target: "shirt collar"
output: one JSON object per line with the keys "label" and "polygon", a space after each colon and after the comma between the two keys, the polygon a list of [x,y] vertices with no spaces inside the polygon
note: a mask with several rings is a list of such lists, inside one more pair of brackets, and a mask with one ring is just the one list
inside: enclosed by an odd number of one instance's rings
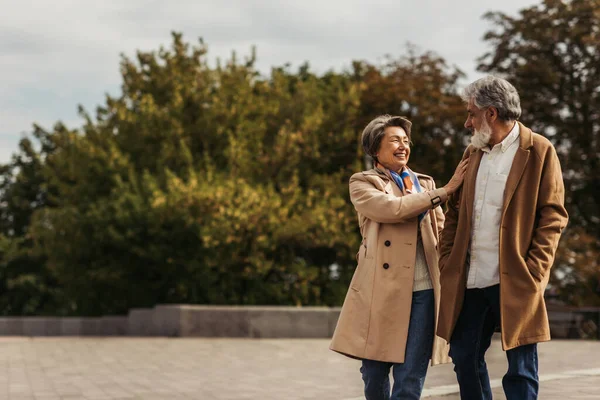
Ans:
{"label": "shirt collar", "polygon": [[[515,121],[514,126],[512,129],[502,142],[501,142],[493,147],[500,145],[500,149],[503,154],[517,139],[518,139],[520,134],[520,130],[518,122]],[[492,150],[487,147],[487,146],[482,149],[482,150],[486,152],[490,152]]]}

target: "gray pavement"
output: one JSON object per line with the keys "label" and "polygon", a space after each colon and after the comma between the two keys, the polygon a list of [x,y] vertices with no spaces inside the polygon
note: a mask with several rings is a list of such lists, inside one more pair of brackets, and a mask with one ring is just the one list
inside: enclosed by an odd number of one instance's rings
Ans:
{"label": "gray pavement", "polygon": [[[66,337],[48,338],[0,337],[0,400],[116,399],[167,400],[188,399],[296,399],[353,400],[362,398],[362,382],[359,371],[360,362],[328,351],[328,339],[219,339],[197,338],[90,338]],[[584,341],[553,341],[539,345],[541,391],[540,400],[577,399],[600,399],[600,342]],[[451,365],[430,367],[425,386],[424,399],[457,400],[455,376]],[[494,340],[487,358],[496,399],[504,399],[499,381],[506,369],[506,360],[498,341]]]}

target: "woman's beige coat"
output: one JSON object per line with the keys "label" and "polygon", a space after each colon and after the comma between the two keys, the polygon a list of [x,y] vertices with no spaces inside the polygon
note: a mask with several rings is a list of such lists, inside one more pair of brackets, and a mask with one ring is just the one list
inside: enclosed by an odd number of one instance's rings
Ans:
{"label": "woman's beige coat", "polygon": [[[444,189],[436,189],[432,177],[416,174],[424,192],[404,195],[386,171],[373,169],[352,175],[350,182],[350,192],[351,200],[357,211],[359,224],[363,240],[357,255],[358,264],[345,299],[330,347],[334,351],[356,358],[399,363],[404,362],[413,290],[413,281],[416,253],[418,214],[430,210],[421,222],[421,235],[434,291],[436,328],[440,294],[437,246],[439,234],[443,227],[444,215],[439,206],[432,209],[432,199],[438,196],[443,203],[448,197]],[[435,335],[433,347],[432,365],[449,361],[446,341]]]}

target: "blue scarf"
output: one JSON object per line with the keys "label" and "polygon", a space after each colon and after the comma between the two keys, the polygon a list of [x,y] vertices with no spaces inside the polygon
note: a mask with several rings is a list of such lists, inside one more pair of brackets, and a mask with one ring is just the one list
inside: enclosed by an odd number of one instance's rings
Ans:
{"label": "blue scarf", "polygon": [[[413,185],[412,193],[420,193],[423,191],[417,178],[413,171],[406,167],[405,167],[400,174],[399,174],[394,171],[390,170],[390,173],[394,181],[403,193],[407,193],[406,192],[405,186],[402,179],[408,178],[412,181]],[[418,218],[419,224],[423,218],[424,218],[428,211],[427,209],[424,213],[419,214]]]}

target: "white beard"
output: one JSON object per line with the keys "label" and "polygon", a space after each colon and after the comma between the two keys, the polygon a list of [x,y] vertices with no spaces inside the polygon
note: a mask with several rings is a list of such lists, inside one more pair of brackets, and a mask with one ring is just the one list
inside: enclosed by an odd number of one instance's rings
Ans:
{"label": "white beard", "polygon": [[478,149],[482,149],[488,145],[491,137],[492,132],[491,128],[485,119],[484,119],[480,130],[475,130],[471,138],[471,144]]}

